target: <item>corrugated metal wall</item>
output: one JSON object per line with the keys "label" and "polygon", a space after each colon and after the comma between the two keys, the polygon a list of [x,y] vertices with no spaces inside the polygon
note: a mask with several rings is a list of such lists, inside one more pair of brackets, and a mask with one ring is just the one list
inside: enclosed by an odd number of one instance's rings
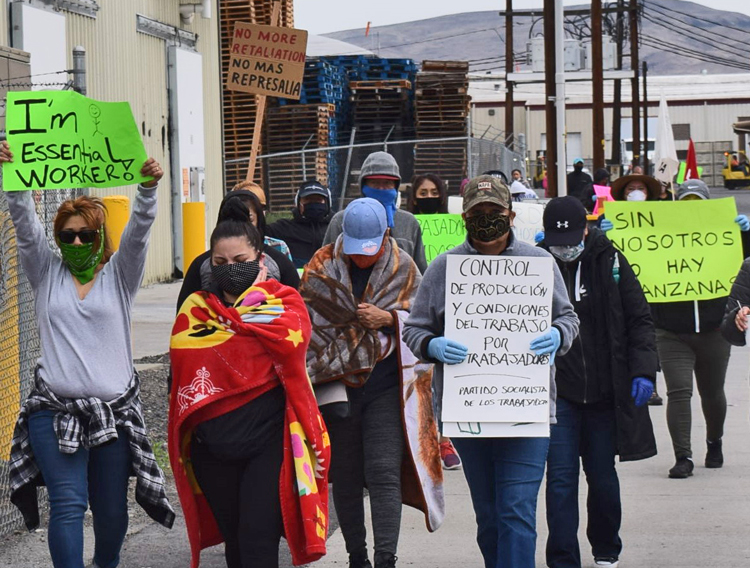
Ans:
{"label": "corrugated metal wall", "polygon": [[[69,54],[76,45],[85,46],[87,53],[87,82],[88,96],[109,101],[129,100],[149,155],[157,159],[167,171],[170,163],[167,69],[167,53],[165,40],[136,32],[136,13],[168,24],[181,27],[199,35],[197,47],[203,58],[207,215],[211,219],[223,195],[219,58],[217,2],[213,2],[213,19],[205,20],[196,14],[192,25],[180,26],[179,0],[129,0],[125,2],[104,2],[95,19],[72,13],[66,12]],[[171,179],[168,172],[160,184],[159,195],[159,213],[153,229],[146,270],[146,283],[169,279],[173,271],[170,190]],[[98,195],[124,194],[134,198],[135,189],[126,187],[93,191]]]}
{"label": "corrugated metal wall", "polygon": [[9,24],[8,9],[6,5],[0,6],[0,45],[9,46]]}

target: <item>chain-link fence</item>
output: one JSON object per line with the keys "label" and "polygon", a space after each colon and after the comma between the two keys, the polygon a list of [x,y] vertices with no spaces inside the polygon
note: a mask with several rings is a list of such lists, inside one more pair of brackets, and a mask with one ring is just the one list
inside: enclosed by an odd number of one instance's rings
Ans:
{"label": "chain-link fence", "polygon": [[[268,196],[268,205],[273,212],[285,211],[292,207],[295,193],[303,181],[313,179],[328,185],[332,192],[334,210],[343,207],[352,199],[360,196],[359,176],[362,163],[370,153],[383,150],[392,154],[398,163],[403,184],[409,184],[416,175],[430,173],[439,175],[446,184],[449,195],[458,195],[462,180],[478,175],[487,170],[501,170],[510,178],[512,169],[520,169],[526,178],[524,156],[512,151],[500,142],[469,137],[446,137],[425,139],[368,141],[339,146],[303,148],[263,155],[258,157],[263,173],[263,184]],[[228,160],[229,164],[244,165],[245,160]]]}
{"label": "chain-link fence", "polygon": [[[8,461],[13,430],[20,406],[32,387],[34,367],[39,356],[40,346],[36,322],[33,293],[22,271],[17,251],[15,231],[9,215],[5,194],[0,190],[0,536],[22,525],[22,519],[16,508],[10,503],[8,483]],[[65,200],[82,194],[81,190],[69,191],[53,191],[33,192],[38,214],[46,229],[49,242],[53,243],[52,226],[53,220],[59,206]]]}

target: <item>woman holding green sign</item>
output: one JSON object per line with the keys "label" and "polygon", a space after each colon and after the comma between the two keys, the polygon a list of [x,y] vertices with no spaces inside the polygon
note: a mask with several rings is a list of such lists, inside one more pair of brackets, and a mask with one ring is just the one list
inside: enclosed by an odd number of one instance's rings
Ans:
{"label": "woman holding green sign", "polygon": [[[164,172],[154,159],[147,160],[140,172],[147,181],[138,187],[133,213],[123,234],[118,252],[112,251],[104,226],[105,208],[101,199],[85,196],[62,203],[54,221],[54,234],[60,257],[48,247],[44,228],[36,214],[32,194],[26,190],[6,193],[14,226],[20,259],[35,296],[37,320],[41,342],[41,356],[37,364],[35,386],[22,408],[13,435],[10,464],[11,501],[19,508],[30,531],[39,525],[36,487],[46,485],[50,500],[49,545],[53,565],[57,568],[83,568],[83,519],[89,505],[93,514],[95,542],[93,567],[116,568],[128,524],[127,488],[129,475],[136,475],[136,499],[153,519],[170,528],[175,516],[164,492],[164,479],[147,438],[140,402],[138,377],[133,368],[131,346],[131,307],[143,277],[150,230],[156,215],[156,187]],[[6,141],[0,145],[0,162],[11,162],[13,156]]]}

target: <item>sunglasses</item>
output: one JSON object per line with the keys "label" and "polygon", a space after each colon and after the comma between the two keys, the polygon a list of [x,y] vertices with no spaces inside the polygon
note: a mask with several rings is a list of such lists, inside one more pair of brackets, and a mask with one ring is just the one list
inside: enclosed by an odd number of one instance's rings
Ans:
{"label": "sunglasses", "polygon": [[68,229],[59,232],[57,235],[59,241],[64,244],[73,244],[77,236],[82,244],[89,244],[94,242],[99,232],[99,231],[88,229],[84,229],[80,231],[75,231]]}

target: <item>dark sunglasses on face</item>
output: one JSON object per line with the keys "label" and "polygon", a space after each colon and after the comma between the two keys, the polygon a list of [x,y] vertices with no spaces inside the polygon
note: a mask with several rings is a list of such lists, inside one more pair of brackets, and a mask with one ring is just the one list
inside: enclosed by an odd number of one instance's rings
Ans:
{"label": "dark sunglasses on face", "polygon": [[57,235],[59,241],[64,244],[73,244],[77,236],[82,244],[89,244],[94,242],[99,232],[99,231],[88,229],[84,229],[80,231],[75,231],[68,229],[59,232]]}

